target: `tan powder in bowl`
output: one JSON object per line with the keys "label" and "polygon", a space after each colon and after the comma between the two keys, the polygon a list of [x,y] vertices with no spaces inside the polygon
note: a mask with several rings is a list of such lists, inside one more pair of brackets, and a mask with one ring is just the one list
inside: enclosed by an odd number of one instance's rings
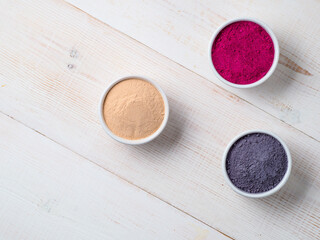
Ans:
{"label": "tan powder in bowl", "polygon": [[104,104],[104,119],[109,129],[116,135],[126,139],[135,140],[145,138],[151,135],[157,131],[163,121],[165,113],[165,108],[163,99],[159,91],[149,82],[139,79],[128,79],[120,82],[111,88],[106,97]]}

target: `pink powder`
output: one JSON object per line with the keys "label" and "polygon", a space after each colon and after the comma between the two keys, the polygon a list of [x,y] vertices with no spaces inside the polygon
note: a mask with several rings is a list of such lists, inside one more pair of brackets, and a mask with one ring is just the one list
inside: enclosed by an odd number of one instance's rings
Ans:
{"label": "pink powder", "polygon": [[264,77],[271,67],[274,59],[274,47],[273,42],[269,34],[259,25],[253,22],[247,21],[241,21],[230,24],[221,30],[213,44],[211,52],[211,56],[214,67],[221,76],[228,81],[237,84],[250,84],[259,80]]}

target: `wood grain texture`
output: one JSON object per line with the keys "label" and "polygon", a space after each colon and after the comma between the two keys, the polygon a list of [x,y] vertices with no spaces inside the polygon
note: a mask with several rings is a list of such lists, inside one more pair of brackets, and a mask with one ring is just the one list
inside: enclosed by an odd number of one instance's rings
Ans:
{"label": "wood grain texture", "polygon": [[216,239],[231,239],[218,232],[134,186],[126,182],[76,154],[60,146],[54,142],[4,115],[0,113],[0,125],[5,127],[0,129],[0,154],[1,158],[0,179],[0,239],[20,240],[53,239],[113,239],[190,239]]}
{"label": "wood grain texture", "polygon": [[[320,45],[318,40],[320,36],[320,2],[316,0],[298,1],[249,1],[219,0],[183,1],[169,0],[145,1],[141,0],[127,1],[95,0],[91,1],[83,0],[66,0],[71,3],[111,26],[121,31],[189,69],[230,91],[254,105],[313,137],[320,141],[320,108],[318,104],[320,96],[320,62],[319,58],[320,52]],[[273,76],[265,83],[257,88],[246,90],[229,87],[219,81],[214,75],[209,65],[208,54],[208,46],[211,36],[218,26],[228,19],[244,16],[255,17],[265,22],[272,28],[279,40],[281,54],[279,64]]]}
{"label": "wood grain texture", "polygon": [[[151,49],[69,5],[59,0],[42,2],[29,0],[24,2],[10,1],[1,1],[0,16],[1,27],[0,44],[0,81],[5,87],[0,88],[0,111],[22,122],[27,126],[145,190],[149,193],[235,239],[320,239],[320,182],[319,178],[320,166],[320,143],[278,119],[163,56]],[[122,145],[109,138],[103,131],[99,123],[97,111],[99,99],[105,87],[113,80],[123,75],[142,74],[155,79],[162,87],[168,96],[171,109],[168,125],[163,134],[152,143],[137,147]],[[278,195],[262,200],[250,200],[237,195],[225,184],[221,171],[220,160],[225,146],[237,133],[254,128],[260,128],[273,131],[283,138],[291,150],[294,163],[292,175],[288,183]]]}

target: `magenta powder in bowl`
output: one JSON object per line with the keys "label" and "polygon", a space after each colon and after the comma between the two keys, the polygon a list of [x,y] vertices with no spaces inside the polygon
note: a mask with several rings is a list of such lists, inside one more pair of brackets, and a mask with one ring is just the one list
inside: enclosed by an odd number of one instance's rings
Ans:
{"label": "magenta powder in bowl", "polygon": [[239,85],[246,85],[254,83],[262,79],[272,67],[275,57],[275,50],[274,41],[266,30],[260,25],[252,21],[234,21],[227,25],[216,35],[211,48],[211,59],[214,67],[217,72],[222,78],[231,83]]}

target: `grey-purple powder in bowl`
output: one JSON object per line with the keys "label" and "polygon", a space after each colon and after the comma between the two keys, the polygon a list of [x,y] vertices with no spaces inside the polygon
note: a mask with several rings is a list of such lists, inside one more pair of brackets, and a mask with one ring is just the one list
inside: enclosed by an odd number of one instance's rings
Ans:
{"label": "grey-purple powder in bowl", "polygon": [[288,159],[285,150],[280,142],[272,136],[264,133],[251,133],[240,138],[232,145],[227,155],[226,164],[226,170],[230,180],[238,188],[249,193],[262,193],[270,190],[280,183],[286,172],[288,165]]}

